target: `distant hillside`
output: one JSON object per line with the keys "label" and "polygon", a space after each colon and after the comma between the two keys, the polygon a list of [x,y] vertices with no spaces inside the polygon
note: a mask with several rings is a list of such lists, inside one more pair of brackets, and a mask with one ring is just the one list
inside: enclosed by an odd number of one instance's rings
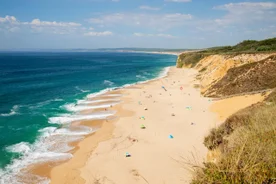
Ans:
{"label": "distant hillside", "polygon": [[97,49],[95,50],[104,51],[119,51],[132,52],[130,51],[137,52],[183,52],[188,50],[192,50],[190,49],[175,49],[159,48],[99,48],[101,49]]}

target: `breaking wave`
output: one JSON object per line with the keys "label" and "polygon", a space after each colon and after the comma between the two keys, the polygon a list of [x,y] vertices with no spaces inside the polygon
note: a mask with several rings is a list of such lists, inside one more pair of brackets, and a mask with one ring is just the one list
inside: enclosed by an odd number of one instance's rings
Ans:
{"label": "breaking wave", "polygon": [[109,86],[113,86],[114,84],[114,82],[108,80],[104,80],[103,84]]}
{"label": "breaking wave", "polygon": [[9,113],[2,113],[1,116],[12,116],[16,114],[18,114],[18,112],[17,112],[19,108],[19,105],[14,105],[10,111]]}
{"label": "breaking wave", "polygon": [[86,90],[82,89],[77,86],[75,88],[80,91],[84,93],[87,92],[89,92],[89,90]]}

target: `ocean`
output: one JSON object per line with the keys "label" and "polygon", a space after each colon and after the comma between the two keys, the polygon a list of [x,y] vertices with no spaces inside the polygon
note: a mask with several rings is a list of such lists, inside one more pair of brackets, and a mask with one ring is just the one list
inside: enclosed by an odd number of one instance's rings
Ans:
{"label": "ocean", "polygon": [[[173,55],[141,53],[79,52],[67,52],[59,53],[53,52],[49,53],[45,52],[9,52],[5,53],[0,53],[0,162],[0,183],[15,183],[17,182],[14,176],[19,174],[21,169],[32,164],[53,160],[64,160],[73,157],[69,152],[72,148],[66,143],[83,138],[84,135],[90,134],[96,130],[86,127],[81,127],[73,132],[65,127],[73,121],[88,119],[103,119],[115,113],[109,111],[102,113],[81,115],[77,113],[88,108],[86,99],[106,92],[106,91],[149,80],[166,75],[166,68],[175,65],[177,56]],[[39,178],[35,176],[37,180],[46,181],[42,178]]]}

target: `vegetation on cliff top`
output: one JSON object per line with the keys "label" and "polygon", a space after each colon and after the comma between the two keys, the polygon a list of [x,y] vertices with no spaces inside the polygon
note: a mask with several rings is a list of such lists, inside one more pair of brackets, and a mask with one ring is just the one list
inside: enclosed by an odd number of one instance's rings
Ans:
{"label": "vegetation on cliff top", "polygon": [[272,39],[260,40],[262,41],[250,40],[246,40],[234,46],[230,46],[216,47],[211,48],[200,51],[195,52],[191,52],[180,54],[177,62],[177,66],[178,68],[185,67],[194,67],[203,57],[216,54],[221,54],[234,55],[248,53],[259,53],[276,52],[276,38],[270,38]]}
{"label": "vegetation on cliff top", "polygon": [[218,54],[232,54],[247,53],[251,53],[271,51],[276,51],[276,38],[270,38],[272,39],[260,40],[262,41],[250,40],[246,40],[234,46],[227,46],[210,48],[203,51],[202,51],[203,53]]}
{"label": "vegetation on cliff top", "polygon": [[218,128],[212,130],[210,135],[205,138],[204,144],[211,150],[218,149],[222,153],[219,159],[216,163],[210,162],[204,163],[204,167],[196,170],[196,173],[192,183],[194,184],[217,183],[261,183],[265,184],[272,183],[276,183],[276,121],[275,117],[276,105],[276,91],[274,91],[262,102],[249,107],[242,110],[228,118],[224,124]]}

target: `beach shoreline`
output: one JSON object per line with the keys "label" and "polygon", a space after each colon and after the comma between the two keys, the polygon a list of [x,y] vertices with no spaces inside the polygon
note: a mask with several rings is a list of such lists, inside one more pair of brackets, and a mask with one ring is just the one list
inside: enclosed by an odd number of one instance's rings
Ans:
{"label": "beach shoreline", "polygon": [[[119,145],[118,139],[122,139],[122,144],[138,145],[140,144],[140,135],[126,135],[130,127],[126,125],[120,126],[124,121],[133,121],[134,124],[139,124],[139,121],[148,121],[137,118],[137,108],[148,116],[157,117],[157,113],[151,111],[156,107],[151,107],[158,104],[162,111],[172,111],[167,116],[180,122],[184,120],[180,116],[182,109],[188,113],[195,110],[189,110],[183,106],[182,108],[176,107],[172,107],[173,104],[168,105],[167,102],[170,98],[176,100],[177,106],[182,105],[178,102],[177,98],[182,96],[188,99],[195,95],[197,99],[203,100],[205,110],[207,110],[211,103],[207,99],[200,97],[199,91],[194,88],[194,77],[197,71],[191,70],[176,69],[175,67],[171,67],[167,76],[161,77],[145,82],[140,83],[111,91],[101,95],[94,97],[94,99],[100,99],[110,94],[122,94],[122,102],[113,107],[107,109],[110,110],[115,110],[118,112],[114,115],[118,118],[109,122],[102,120],[100,127],[96,132],[86,137],[86,138],[75,144],[76,148],[73,154],[73,158],[67,161],[57,165],[51,168],[47,167],[47,163],[38,167],[33,170],[33,173],[48,177],[50,177],[52,183],[78,183],[93,182],[90,180],[97,180],[98,176],[90,177],[84,173],[89,172],[90,166],[89,161],[96,155],[101,155],[98,151],[98,149],[111,149],[110,153],[115,153],[114,149],[107,145]],[[202,143],[203,134],[207,133],[210,127],[206,124],[204,129],[204,133],[200,130],[201,133],[196,133],[196,143],[194,144],[187,142],[189,149],[185,156],[191,157],[190,152],[194,151],[194,147],[200,150],[198,157],[201,157],[200,160],[204,159],[207,152]],[[173,159],[169,158],[170,165],[174,165],[168,170],[177,170],[179,175],[185,175],[185,181],[188,181],[190,177],[185,168],[184,171],[179,171],[179,165]],[[176,150],[172,150],[172,155],[179,157],[174,154],[180,150],[185,152],[185,146],[181,146],[181,142],[184,140],[178,139],[174,145]],[[176,125],[174,128],[177,133],[173,133],[174,131],[169,131],[162,138],[158,136],[157,143],[160,144],[160,141],[171,140],[167,137],[171,134],[179,136],[176,130],[178,129]],[[189,122],[184,125],[184,129],[188,127],[197,127],[196,123]],[[92,122],[86,121],[78,122],[87,126]],[[210,112],[207,119],[213,119],[215,116]],[[117,131],[122,128],[126,128],[128,130],[118,133]],[[167,141],[164,146],[158,147],[160,149],[169,146]],[[102,145],[110,141],[113,142],[109,144],[102,147]],[[125,159],[125,153],[121,153],[121,158]],[[133,180],[130,178],[128,182],[132,182],[136,181],[137,177]],[[177,80],[178,77],[184,75],[183,79]],[[163,126],[159,132],[166,131]],[[164,121],[164,126],[167,126],[168,121]],[[137,99],[138,101],[134,103],[133,99]],[[176,181],[179,176],[172,179]],[[181,87],[188,91],[181,90]],[[136,152],[130,151],[133,155]],[[153,100],[155,95],[157,100]],[[136,125],[138,130],[140,125]],[[144,109],[148,107],[148,111]],[[145,137],[149,136],[153,135],[145,135]],[[111,163],[109,167],[113,167]],[[157,93],[155,94],[148,94],[150,93]],[[138,100],[139,97],[141,101]],[[149,129],[147,128],[145,132]]]}
{"label": "beach shoreline", "polygon": [[[107,124],[113,125],[117,120],[118,122],[118,117],[127,116],[132,113],[127,112],[127,110],[122,111],[122,101],[121,101],[113,107],[105,108],[100,108],[93,110],[82,111],[81,113],[84,114],[94,113],[96,111],[102,112],[107,110],[117,112],[113,115],[107,118],[111,119],[109,120],[105,119],[101,120],[91,120],[77,121],[73,121],[70,126],[85,126],[90,128],[95,129],[94,132],[84,137],[84,139],[80,141],[68,142],[68,146],[75,148],[68,152],[73,155],[72,157],[73,159],[75,154],[79,149],[79,145],[82,141],[86,140],[95,139],[96,143],[91,147],[96,146],[100,142],[106,139],[98,139],[97,134],[102,134],[102,132],[105,132],[103,136],[105,136],[109,138],[112,133],[110,126],[106,126],[106,122],[110,122]],[[91,94],[87,96],[88,100],[100,100],[104,99],[106,104],[113,101],[118,101],[118,96],[121,96],[120,93],[121,90],[126,89],[136,88],[135,86],[137,85],[149,83],[163,78],[167,76],[170,69],[170,67],[165,67],[156,78],[138,82],[131,84],[127,84],[121,87],[110,88]],[[56,167],[69,161],[62,161],[57,161],[51,161],[43,163],[38,163],[32,164],[22,170],[33,175],[44,178],[51,178],[51,171]],[[109,133],[107,135],[105,128],[109,129]],[[25,180],[23,175],[22,181]],[[97,103],[93,103],[93,105],[97,105]],[[113,93],[116,96],[112,97]],[[57,183],[61,182],[58,179]],[[91,152],[94,150],[92,149],[89,151]],[[50,179],[51,183],[54,182]],[[107,102],[106,100],[111,100]],[[111,95],[111,97],[107,96]],[[86,159],[81,159],[84,160]]]}
{"label": "beach shoreline", "polygon": [[[195,78],[197,71],[192,69],[178,69],[174,67],[170,67],[167,74],[148,81],[146,81],[116,89],[96,96],[92,96],[90,100],[99,100],[104,99],[108,102],[120,99],[120,103],[105,109],[98,109],[99,111],[106,110],[116,111],[116,114],[110,120],[90,120],[74,122],[71,124],[74,126],[82,125],[93,128],[98,128],[95,132],[87,136],[82,140],[71,144],[76,148],[71,152],[74,156],[70,160],[53,164],[54,163],[44,163],[31,168],[31,173],[41,176],[50,178],[52,184],[59,183],[92,183],[96,182],[105,183],[144,183],[145,179],[151,183],[169,182],[174,180],[174,183],[189,183],[192,177],[190,168],[182,164],[188,160],[192,164],[201,165],[207,156],[207,148],[204,147],[203,142],[204,137],[208,134],[210,129],[216,127],[231,114],[240,109],[262,100],[264,98],[259,94],[254,96],[238,97],[234,97],[231,103],[231,99],[221,100],[214,102],[210,99],[202,97],[199,90],[193,86],[199,82]],[[153,165],[149,171],[147,164],[141,164],[141,161],[150,162],[163,165],[159,160],[163,160],[167,168],[163,169]],[[229,103],[235,104],[220,112],[221,104],[224,106]],[[237,107],[236,105],[241,99],[245,99],[245,104]],[[155,179],[160,173],[163,177],[162,181]],[[154,129],[154,135],[148,131],[148,126]],[[133,160],[132,167],[134,168],[129,168],[128,160]],[[125,154],[131,152],[131,158],[125,158]],[[151,150],[150,152],[146,151],[148,159],[141,150]],[[139,157],[135,158],[136,153],[142,154],[143,158]],[[154,156],[159,149],[160,158]],[[166,149],[172,150],[161,154]],[[171,125],[171,121],[176,121],[177,123]],[[116,171],[117,167],[123,169],[120,171]],[[89,110],[82,113],[92,113]],[[171,145],[168,140],[175,143]],[[148,172],[152,175],[145,176]],[[142,125],[147,128],[141,129]],[[226,115],[224,111],[229,111]],[[173,138],[176,134],[177,139]],[[153,143],[148,140],[154,140]],[[150,125],[148,121],[149,116]]]}
{"label": "beach shoreline", "polygon": [[[50,168],[63,162],[69,158],[72,158],[74,152],[78,149],[77,145],[80,140],[90,135],[95,130],[94,126],[90,127],[88,126],[82,127],[78,121],[88,119],[105,119],[105,117],[116,118],[110,107],[108,111],[104,109],[114,101],[96,100],[100,95],[102,99],[104,95],[117,91],[123,88],[135,88],[134,85],[158,79],[166,75],[169,66],[173,66],[175,62],[175,57],[171,56],[157,56],[141,54],[142,58],[132,59],[135,61],[140,61],[143,63],[136,62],[137,67],[133,67],[129,66],[124,68],[129,68],[134,71],[127,77],[120,79],[121,73],[118,79],[109,78],[109,76],[104,74],[95,82],[92,78],[92,82],[100,85],[93,86],[90,91],[79,82],[73,87],[69,86],[66,91],[74,95],[48,97],[35,104],[36,103],[18,109],[18,114],[26,110],[30,110],[30,113],[37,114],[42,117],[43,121],[38,121],[38,123],[45,123],[45,125],[37,128],[37,137],[33,136],[34,141],[32,143],[19,141],[15,144],[11,144],[5,148],[5,152],[20,154],[17,158],[12,159],[10,164],[4,167],[0,172],[1,181],[7,182],[12,181],[29,182],[29,178],[33,178],[32,181],[43,181],[47,178],[39,177],[27,171],[32,170],[37,166],[45,165],[49,163]],[[152,67],[148,68],[149,64],[143,64],[144,58],[153,58],[152,63]],[[43,171],[41,176],[49,176],[50,172]],[[81,126],[71,126],[78,123]],[[37,109],[31,111],[35,106]],[[160,58],[160,63],[156,63]],[[127,75],[126,71],[123,75]],[[90,79],[82,79],[85,81]],[[64,88],[59,91],[64,91]],[[138,70],[139,67],[143,69]],[[169,58],[168,60],[163,58]]]}

